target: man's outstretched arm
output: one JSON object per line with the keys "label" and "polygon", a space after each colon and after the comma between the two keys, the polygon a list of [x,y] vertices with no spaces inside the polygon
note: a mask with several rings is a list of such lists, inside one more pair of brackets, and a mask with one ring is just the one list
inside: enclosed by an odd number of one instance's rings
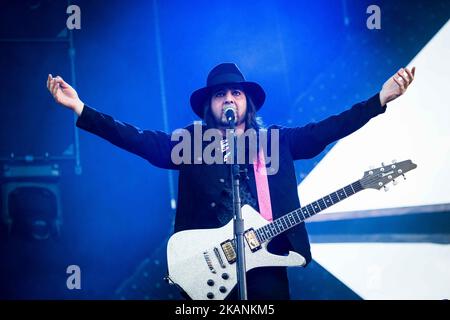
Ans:
{"label": "man's outstretched arm", "polygon": [[385,82],[380,92],[365,101],[355,104],[349,109],[343,112],[316,123],[311,123],[303,127],[283,128],[283,133],[287,139],[294,159],[304,159],[311,158],[319,154],[327,145],[344,137],[354,132],[366,124],[372,118],[384,112],[385,112],[387,103],[392,101],[404,93],[414,79],[415,67],[411,71],[406,68],[402,68]]}
{"label": "man's outstretched arm", "polygon": [[80,100],[76,91],[59,76],[54,78],[49,74],[47,81],[47,86],[55,101],[67,108],[72,110],[79,116],[76,125],[80,128],[96,135],[106,140],[119,147],[144,158],[154,165],[158,167],[169,169],[177,169],[171,160],[171,156],[172,144],[170,136],[166,133],[161,131],[147,130],[143,130],[131,125],[117,120],[86,105]]}

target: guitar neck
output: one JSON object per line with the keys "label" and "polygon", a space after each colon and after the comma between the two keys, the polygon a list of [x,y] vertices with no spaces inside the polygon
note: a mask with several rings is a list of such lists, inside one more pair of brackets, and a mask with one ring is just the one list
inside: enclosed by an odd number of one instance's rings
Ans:
{"label": "guitar neck", "polygon": [[256,230],[255,230],[261,244],[262,243],[268,241],[280,234],[292,228],[325,209],[351,196],[364,189],[361,184],[361,180],[358,180],[309,204],[284,215],[270,223]]}

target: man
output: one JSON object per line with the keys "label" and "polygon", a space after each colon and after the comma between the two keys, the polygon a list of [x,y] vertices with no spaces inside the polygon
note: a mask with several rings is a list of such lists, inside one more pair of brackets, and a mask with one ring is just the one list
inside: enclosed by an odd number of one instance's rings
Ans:
{"label": "man", "polygon": [[[47,81],[47,87],[57,102],[73,110],[78,115],[77,126],[109,141],[119,147],[145,158],[152,164],[161,168],[179,170],[178,201],[174,232],[191,229],[218,228],[229,222],[233,217],[233,209],[229,166],[223,163],[207,164],[203,162],[181,163],[174,161],[172,151],[175,145],[169,134],[159,131],[141,130],[130,125],[116,120],[85,105],[79,98],[75,90],[60,77],[53,78],[50,74]],[[249,204],[262,214],[269,221],[300,207],[297,191],[297,186],[293,160],[312,158],[319,154],[328,144],[346,136],[360,128],[373,117],[385,112],[387,103],[402,95],[413,80],[415,69],[410,70],[402,68],[385,82],[380,92],[366,101],[355,104],[351,109],[317,123],[313,123],[303,127],[290,128],[275,126],[267,127],[268,131],[276,130],[279,134],[277,144],[279,166],[274,174],[268,174],[263,179],[256,168],[257,164],[250,159],[242,166],[247,169],[248,178],[241,181],[240,193],[243,205]],[[261,86],[254,82],[247,82],[235,64],[223,63],[213,68],[208,76],[206,87],[196,90],[191,96],[190,101],[193,112],[205,121],[205,129],[214,128],[225,135],[228,123],[224,110],[231,108],[235,113],[236,133],[241,136],[248,129],[259,131],[262,126],[255,115],[265,102],[265,93]],[[290,299],[286,267],[265,267],[251,270],[247,273],[248,299]],[[302,255],[305,259],[305,265],[311,261],[310,245],[304,223],[273,239],[269,245],[269,250],[278,254],[285,254],[292,250]],[[187,132],[193,133],[195,126],[188,126]],[[237,297],[235,291],[228,296],[232,299]],[[224,156],[228,152],[224,147]]]}

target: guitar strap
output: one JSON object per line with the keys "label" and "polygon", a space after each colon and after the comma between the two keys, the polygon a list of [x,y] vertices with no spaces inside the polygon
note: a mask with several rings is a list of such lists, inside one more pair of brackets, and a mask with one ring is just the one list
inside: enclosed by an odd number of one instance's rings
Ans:
{"label": "guitar strap", "polygon": [[257,159],[255,159],[253,163],[254,173],[256,185],[257,190],[258,202],[260,213],[266,220],[271,221],[273,220],[272,211],[268,181],[267,173],[263,148],[260,148]]}
{"label": "guitar strap", "polygon": [[[265,159],[263,148],[259,148],[258,156],[253,162],[254,174],[256,185],[258,201],[259,209],[260,213],[263,217],[265,219],[272,222],[273,218],[271,204],[270,193],[268,183],[267,173]],[[224,162],[226,163],[230,160],[231,153],[229,150],[229,145],[227,140],[223,139],[221,142],[221,150],[224,154]]]}

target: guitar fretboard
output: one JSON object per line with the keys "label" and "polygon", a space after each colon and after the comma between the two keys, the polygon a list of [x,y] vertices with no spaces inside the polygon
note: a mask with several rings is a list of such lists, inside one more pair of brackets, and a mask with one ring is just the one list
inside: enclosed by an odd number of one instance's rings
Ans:
{"label": "guitar fretboard", "polygon": [[359,180],[340,189],[305,206],[288,213],[259,229],[255,230],[259,241],[262,243],[268,241],[278,235],[289,229],[294,227],[310,217],[350,196],[364,189],[363,188]]}

